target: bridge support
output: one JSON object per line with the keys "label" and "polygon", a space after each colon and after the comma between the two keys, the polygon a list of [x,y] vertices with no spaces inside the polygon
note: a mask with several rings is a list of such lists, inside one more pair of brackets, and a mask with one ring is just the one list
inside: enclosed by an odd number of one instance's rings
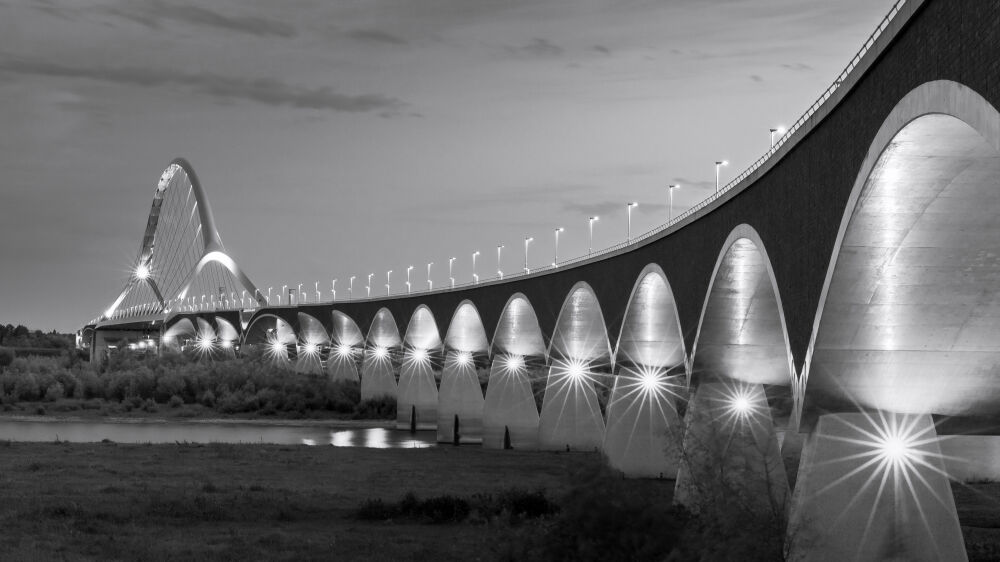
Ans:
{"label": "bridge support", "polygon": [[538,449],[539,416],[531,384],[531,373],[525,365],[525,359],[520,356],[498,356],[493,361],[485,398],[483,418],[483,447],[489,448]]}
{"label": "bridge support", "polygon": [[[415,428],[417,430],[433,430],[437,428],[438,401],[438,391],[434,373],[432,361],[425,355],[425,360],[418,360],[408,357],[404,362],[401,368],[397,396],[397,429],[404,430]],[[415,416],[417,420],[411,420],[411,416]]]}
{"label": "bridge support", "polygon": [[382,397],[397,398],[397,388],[394,371],[393,363],[389,355],[383,357],[377,356],[376,351],[369,349],[365,353],[361,376],[361,400],[368,400]]}
{"label": "bridge support", "polygon": [[789,528],[790,560],[861,560],[962,561],[967,557],[953,497],[931,415],[914,416],[852,413],[821,415],[806,441],[792,504]]}
{"label": "bridge support", "polygon": [[730,513],[740,509],[748,515],[774,518],[775,523],[784,519],[788,489],[788,483],[769,407],[761,384],[733,382],[701,382],[690,399],[685,420],[686,426],[674,500],[696,512],[711,512],[717,509]]}
{"label": "bridge support", "polygon": [[617,377],[608,407],[607,425],[603,449],[611,466],[630,477],[676,478],[679,466],[679,445],[683,435],[672,389],[680,386],[671,385],[665,380],[656,380],[653,385],[647,385],[641,368],[625,367]]}
{"label": "bridge support", "polygon": [[442,376],[438,409],[437,442],[453,442],[455,438],[455,422],[459,421],[459,443],[483,443],[483,421],[484,399],[475,364],[470,354],[463,352],[449,352],[446,358]]}

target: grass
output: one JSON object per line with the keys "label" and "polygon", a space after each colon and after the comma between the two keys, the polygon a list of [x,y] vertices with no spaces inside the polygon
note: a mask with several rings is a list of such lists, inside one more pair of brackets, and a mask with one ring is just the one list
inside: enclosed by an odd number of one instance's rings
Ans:
{"label": "grass", "polygon": [[136,560],[268,559],[273,560],[468,560],[469,552],[480,552],[485,560],[498,559],[513,531],[506,525],[460,523],[429,525],[417,517],[390,522],[358,519],[358,507],[377,497],[392,503],[412,491],[424,498],[448,496],[471,498],[485,493],[498,497],[510,489],[544,489],[555,498],[566,493],[574,472],[601,464],[593,453],[536,453],[447,447],[409,450],[250,445],[137,445],[4,442],[0,448],[0,548],[5,559]]}

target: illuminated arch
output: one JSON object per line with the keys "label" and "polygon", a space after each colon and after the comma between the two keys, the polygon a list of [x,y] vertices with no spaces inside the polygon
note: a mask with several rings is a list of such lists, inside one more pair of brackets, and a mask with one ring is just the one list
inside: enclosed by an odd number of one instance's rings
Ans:
{"label": "illuminated arch", "polygon": [[993,415],[1000,400],[1000,386],[993,375],[1000,364],[1000,345],[995,328],[1000,318],[1000,293],[994,280],[1000,252],[1000,189],[1000,113],[974,90],[953,81],[927,82],[908,93],[886,118],[871,144],[856,179],[840,225],[817,310],[804,368],[804,390],[807,413],[873,408],[911,414]]}
{"label": "illuminated arch", "polygon": [[216,263],[233,277],[227,278],[215,271],[200,292],[219,298],[219,306],[237,308],[236,302],[244,303],[243,292],[248,292],[251,299],[261,304],[263,297],[231,257],[225,251],[206,195],[192,167],[186,160],[179,158],[171,162],[162,175],[157,185],[139,252],[125,285],[119,295],[103,315],[102,320],[120,316],[122,311],[140,309],[153,314],[194,308],[188,297],[188,293],[208,263]]}
{"label": "illuminated arch", "polygon": [[361,396],[362,400],[384,397],[396,398],[397,386],[395,374],[394,356],[402,343],[395,320],[392,314],[388,309],[383,307],[376,314],[369,329],[365,347],[361,376]]}
{"label": "illuminated arch", "polygon": [[663,271],[657,264],[649,264],[640,272],[626,307],[616,350],[614,386],[607,410],[607,426],[603,448],[611,466],[630,476],[658,477],[676,475],[678,463],[675,446],[679,441],[681,425],[678,418],[676,400],[684,393],[686,357],[682,331],[673,292]]}
{"label": "illuminated arch", "polygon": [[358,360],[363,353],[364,337],[354,320],[341,311],[334,310],[331,312],[332,318],[331,341],[333,346],[327,360],[327,371],[333,380],[359,381]]}
{"label": "illuminated arch", "polygon": [[411,316],[404,338],[404,350],[397,390],[397,429],[436,429],[438,406],[438,391],[435,370],[435,364],[441,345],[439,331],[433,314],[427,306],[419,305]]}
{"label": "illuminated arch", "polygon": [[299,328],[298,333],[299,351],[296,356],[295,369],[298,373],[318,374],[324,371],[323,362],[325,354],[328,352],[331,340],[321,321],[304,312],[298,312],[297,317]]}
{"label": "illuminated arch", "polygon": [[489,352],[489,343],[477,307],[469,300],[463,300],[458,306],[452,316],[444,342],[445,349],[453,351],[485,354]]}
{"label": "illuminated arch", "polygon": [[547,352],[537,317],[528,299],[522,293],[516,293],[508,299],[500,316],[491,346],[492,362],[484,403],[483,422],[483,446],[489,448],[500,448],[506,445],[520,449],[533,449],[538,447],[538,431],[539,419],[535,387],[539,387],[538,396],[543,394],[546,377],[545,368]]}
{"label": "illuminated arch", "polygon": [[164,332],[161,340],[162,344],[172,349],[177,350],[188,340],[197,337],[197,330],[192,322],[190,318],[182,317],[169,326]]}
{"label": "illuminated arch", "polygon": [[250,353],[257,349],[261,349],[265,357],[269,358],[276,364],[290,369],[291,365],[287,348],[296,346],[297,338],[291,325],[283,319],[273,314],[265,313],[256,317],[246,328],[240,350],[245,353]]}
{"label": "illuminated arch", "polygon": [[539,443],[542,448],[562,450],[566,448],[585,450],[599,448],[603,442],[605,427],[598,395],[598,388],[603,393],[609,389],[612,357],[605,324],[599,301],[589,284],[581,281],[574,285],[565,300],[556,323],[549,349],[551,361],[539,422]]}

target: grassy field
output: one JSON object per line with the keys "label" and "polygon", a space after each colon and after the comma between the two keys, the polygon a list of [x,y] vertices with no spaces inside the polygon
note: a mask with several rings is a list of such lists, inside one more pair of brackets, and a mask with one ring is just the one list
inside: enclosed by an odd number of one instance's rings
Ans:
{"label": "grassy field", "polygon": [[[356,520],[351,514],[369,497],[395,501],[411,490],[422,498],[447,494],[467,496],[513,488],[532,489],[545,488],[548,496],[565,494],[574,473],[599,465],[596,454],[534,453],[445,447],[420,450],[377,450],[356,448],[211,445],[28,444],[0,442],[0,557],[4,560],[60,559],[73,560],[184,560],[207,559],[232,560],[498,560],[512,531],[505,525],[475,524],[428,525],[417,522],[388,523]],[[665,480],[660,487],[667,491],[671,485]]]}
{"label": "grassy field", "polygon": [[[446,495],[470,498],[517,488],[530,491],[544,488],[546,496],[564,505],[568,498],[585,496],[585,512],[593,511],[600,527],[613,523],[635,526],[640,517],[628,506],[624,514],[606,516],[614,506],[589,505],[593,484],[580,485],[600,471],[601,459],[594,453],[525,452],[486,450],[474,447],[389,450],[354,448],[244,445],[139,445],[0,442],[0,560],[375,560],[494,560],[519,559],[513,546],[553,529],[532,519],[516,526],[502,520],[473,517],[461,523],[433,524],[413,520],[375,521],[358,519],[358,508],[373,498],[396,503],[409,491],[423,499]],[[1000,537],[1000,483],[955,485],[956,500],[972,560],[995,560]],[[671,503],[673,481],[603,480],[616,499],[622,489],[662,507]]]}

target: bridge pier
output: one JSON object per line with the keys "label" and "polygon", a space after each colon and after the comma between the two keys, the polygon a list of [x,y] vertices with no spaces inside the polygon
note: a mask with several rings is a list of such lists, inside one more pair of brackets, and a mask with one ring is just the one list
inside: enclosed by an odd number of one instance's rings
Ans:
{"label": "bridge pier", "polygon": [[532,372],[525,358],[519,355],[497,355],[493,361],[485,398],[483,418],[483,447],[497,449],[504,448],[506,435],[513,449],[538,449],[539,416],[531,383]]}
{"label": "bridge pier", "polygon": [[623,367],[617,376],[608,407],[607,424],[603,448],[611,466],[630,477],[676,478],[679,467],[679,446],[683,434],[676,408],[675,392],[682,387],[678,384],[670,384],[675,380],[684,378],[683,374],[670,377],[656,369],[645,369],[641,367]]}
{"label": "bridge pier", "polygon": [[959,561],[968,559],[949,480],[931,415],[909,416],[876,412],[820,415],[813,431],[807,436],[791,506],[789,537],[790,560],[861,560]]}
{"label": "bridge pier", "polygon": [[[459,443],[483,443],[483,422],[484,400],[475,362],[470,353],[450,351],[447,354],[442,375],[438,406],[437,435],[437,442],[454,442],[457,434]],[[457,430],[455,425],[456,419],[459,423]]]}
{"label": "bridge pier", "polygon": [[397,387],[391,354],[383,349],[366,349],[362,366],[361,381],[361,400],[368,400],[382,397],[397,398]]}
{"label": "bridge pier", "polygon": [[[414,428],[418,430],[432,430],[437,428],[438,406],[439,395],[431,357],[427,350],[409,350],[406,354],[400,372],[397,393],[397,429],[404,430]],[[415,416],[417,420],[411,420],[411,416]]]}
{"label": "bridge pier", "polygon": [[695,390],[689,402],[685,420],[686,431],[684,435],[674,501],[695,512],[720,510],[729,513],[740,509],[748,515],[783,519],[789,494],[788,483],[771,415],[762,384],[731,382],[702,382]]}

